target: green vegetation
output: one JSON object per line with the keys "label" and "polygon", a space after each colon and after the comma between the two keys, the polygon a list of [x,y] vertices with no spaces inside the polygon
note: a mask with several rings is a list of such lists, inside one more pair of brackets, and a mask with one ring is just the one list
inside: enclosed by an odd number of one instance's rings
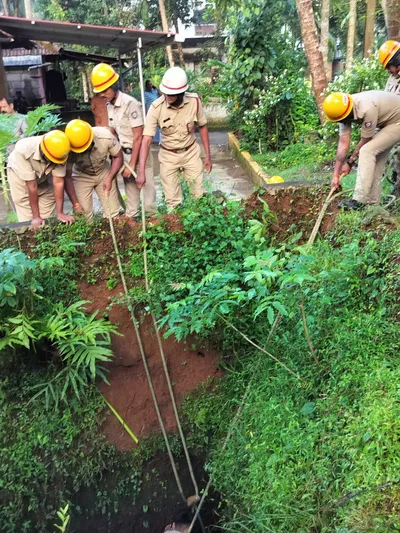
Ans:
{"label": "green vegetation", "polygon": [[[278,220],[260,195],[259,207],[252,211],[234,201],[221,205],[211,196],[198,201],[187,200],[178,217],[162,217],[148,228],[148,244],[151,297],[143,291],[141,245],[139,241],[120,240],[124,267],[131,287],[131,297],[138,310],[154,309],[170,334],[182,339],[192,333],[219,349],[226,377],[203,385],[182,407],[191,451],[207,451],[217,490],[222,494],[222,519],[224,531],[314,531],[397,531],[399,409],[396,390],[400,387],[398,316],[400,230],[383,226],[366,230],[363,213],[339,215],[334,231],[307,251],[303,244],[309,231],[293,226],[279,242],[271,228]],[[113,515],[126,497],[136,499],[140,493],[142,465],[161,447],[160,443],[139,448],[135,454],[120,455],[99,436],[105,402],[90,382],[91,365],[70,366],[74,358],[66,358],[58,336],[49,336],[50,320],[61,321],[62,341],[68,344],[73,336],[75,353],[83,338],[87,348],[87,325],[95,324],[95,350],[108,349],[103,343],[114,326],[103,319],[85,315],[80,306],[76,281],[89,275],[81,259],[89,258],[98,243],[110,242],[106,223],[100,221],[91,226],[80,220],[73,226],[48,227],[39,234],[37,242],[28,246],[29,258],[19,251],[9,251],[7,233],[2,238],[2,325],[1,342],[7,344],[2,367],[0,403],[1,497],[0,528],[7,533],[19,531],[41,531],[54,522],[57,510],[68,503],[71,526],[80,516]],[[56,405],[54,400],[66,384],[56,379],[61,370],[76,372],[81,367],[89,378],[77,396],[74,387],[67,387]],[[223,455],[219,451],[228,426],[249,382],[251,387],[243,414]],[[113,289],[118,276],[112,252],[96,271],[94,279]],[[74,503],[73,494],[85,487],[97,494],[94,505],[84,510]],[[113,471],[119,482],[110,489],[101,482],[104,470]],[[52,409],[45,410],[45,397],[35,394],[50,382],[54,390],[47,397]],[[240,334],[244,334],[279,361],[257,351]],[[301,309],[305,310],[309,339],[305,332]],[[271,327],[278,320],[278,327],[269,339]],[[16,346],[17,331],[25,332]],[[24,316],[24,323],[9,320]]]}

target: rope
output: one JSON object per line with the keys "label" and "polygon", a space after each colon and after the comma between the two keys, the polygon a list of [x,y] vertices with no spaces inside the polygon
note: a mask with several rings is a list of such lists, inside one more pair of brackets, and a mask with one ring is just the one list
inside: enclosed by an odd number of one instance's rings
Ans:
{"label": "rope", "polygon": [[130,301],[125,276],[123,271],[113,222],[109,202],[109,195],[106,193],[106,203],[111,233],[119,270],[124,291],[127,298],[127,304],[134,327],[146,375],[159,423],[164,439],[173,472],[179,492],[183,500],[186,502],[186,500],[174,460],[164,424],[161,415],[152,380],[142,342],[139,329],[139,325],[135,316]]}
{"label": "rope", "polygon": [[336,189],[332,188],[329,193],[319,213],[319,215],[310,236],[305,249],[309,249],[314,242],[319,229],[328,207],[331,202],[338,197],[345,193],[349,192],[351,190],[345,190],[341,191],[334,195],[335,190]]}
{"label": "rope", "polygon": [[[158,344],[163,367],[167,383],[171,401],[177,425],[183,448],[196,496],[199,497],[199,492],[187,446],[180,419],[170,378],[166,359],[156,318],[152,311],[151,315],[156,334]],[[143,235],[142,234],[143,242],[144,270],[145,284],[146,292],[150,293],[149,288],[147,260],[146,222],[145,219],[145,211],[143,189],[143,187],[140,192],[142,221]]]}
{"label": "rope", "polygon": [[[188,467],[195,492],[196,497],[199,497],[199,491],[190,457],[178,412],[177,406],[169,373],[166,359],[158,326],[155,315],[151,311],[151,315],[155,331],[165,376],[176,422],[181,441]],[[143,187],[140,191],[141,211],[142,228],[143,250],[144,273],[145,287],[147,293],[150,294],[148,270],[147,253],[146,228],[144,193]],[[129,164],[125,162],[125,165],[135,178],[136,174],[134,170]]]}

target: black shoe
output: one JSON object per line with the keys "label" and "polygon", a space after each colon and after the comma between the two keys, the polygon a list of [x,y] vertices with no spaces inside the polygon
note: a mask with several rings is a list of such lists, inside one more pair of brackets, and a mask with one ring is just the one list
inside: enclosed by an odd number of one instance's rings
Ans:
{"label": "black shoe", "polygon": [[350,210],[359,210],[363,209],[367,206],[366,205],[353,199],[351,199],[345,202],[339,202],[338,207],[342,208],[347,211]]}

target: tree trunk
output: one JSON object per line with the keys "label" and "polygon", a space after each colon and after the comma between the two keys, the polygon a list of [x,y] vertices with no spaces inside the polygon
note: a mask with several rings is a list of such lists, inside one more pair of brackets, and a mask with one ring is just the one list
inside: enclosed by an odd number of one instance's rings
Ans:
{"label": "tree trunk", "polygon": [[3,59],[1,45],[0,48],[0,99],[4,98],[4,97],[8,96],[8,87],[5,69]]}
{"label": "tree trunk", "polygon": [[2,2],[5,16],[9,16],[10,15],[10,11],[9,7],[8,0],[3,0]]}
{"label": "tree trunk", "polygon": [[[169,32],[169,28],[168,24],[166,11],[165,4],[164,0],[158,0],[162,24],[162,29],[164,33],[168,33]],[[170,66],[171,67],[175,66],[174,65],[174,61],[173,57],[172,48],[169,44],[167,47],[166,45],[166,50]]]}
{"label": "tree trunk", "polygon": [[364,42],[364,58],[369,58],[371,57],[374,41],[375,17],[376,4],[376,0],[367,0],[367,7],[366,20]]}
{"label": "tree trunk", "polygon": [[350,0],[350,5],[349,18],[347,40],[346,65],[346,71],[349,71],[351,69],[353,60],[354,52],[355,33],[356,27],[357,1],[358,0]]}
{"label": "tree trunk", "polygon": [[382,3],[387,31],[388,35],[388,39],[400,40],[400,0],[382,0]]}
{"label": "tree trunk", "polygon": [[32,7],[31,0],[24,0],[25,14],[25,18],[32,19],[33,15],[32,14]]}
{"label": "tree trunk", "polygon": [[[178,53],[180,65],[183,68],[185,68],[184,56],[183,47],[181,42],[179,42],[177,43]],[[173,22],[175,29],[176,33],[179,34],[179,28],[178,21],[177,17],[174,17]]]}
{"label": "tree trunk", "polygon": [[321,13],[321,26],[320,45],[320,49],[322,54],[325,72],[328,76],[328,49],[329,27],[330,0],[322,0]]}
{"label": "tree trunk", "polygon": [[325,120],[325,116],[322,110],[322,106],[324,98],[323,93],[327,86],[327,79],[324,67],[322,54],[319,47],[319,42],[312,4],[312,0],[296,0],[297,9],[299,17],[302,37],[312,80],[312,85],[318,107],[320,117],[322,124]]}

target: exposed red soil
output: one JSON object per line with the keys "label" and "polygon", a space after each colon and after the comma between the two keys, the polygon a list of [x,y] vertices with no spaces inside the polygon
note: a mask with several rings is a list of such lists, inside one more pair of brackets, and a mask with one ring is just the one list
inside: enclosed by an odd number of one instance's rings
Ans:
{"label": "exposed red soil", "polygon": [[[325,200],[329,193],[329,187],[312,187],[293,188],[289,190],[287,187],[282,189],[274,188],[273,194],[267,189],[261,194],[256,192],[250,198],[246,200],[245,205],[246,212],[250,218],[262,219],[264,209],[264,205],[260,198],[267,203],[271,211],[276,217],[271,226],[271,232],[275,234],[278,239],[284,237],[291,226],[296,226],[295,231],[303,231],[304,237],[308,237],[318,216],[320,210]],[[321,224],[320,233],[323,235],[333,228],[336,216],[339,211],[338,203],[342,200],[340,197],[333,200],[329,206]]]}
{"label": "exposed red soil", "polygon": [[[118,325],[118,331],[124,336],[114,336],[112,342],[115,357],[109,368],[109,385],[101,383],[100,388],[106,398],[122,417],[138,438],[161,433],[159,425],[143,365],[134,328],[127,308],[116,304],[108,313],[111,322]],[[194,348],[195,340],[190,338],[187,343],[178,342],[171,337],[162,341],[176,398],[178,404],[201,383],[213,377],[219,377],[221,373],[217,366],[218,355],[215,351],[205,348]],[[141,338],[147,358],[161,412],[167,431],[176,430],[176,425],[153,324],[150,317],[146,317],[140,325]],[[107,290],[103,282],[93,286],[81,282],[80,289],[83,298],[92,301],[87,307],[90,312],[96,311],[105,312],[110,303],[110,297],[117,296],[123,291],[120,285],[112,291]],[[120,450],[127,450],[133,447],[134,443],[113,414],[109,413],[102,429],[108,440]]]}

